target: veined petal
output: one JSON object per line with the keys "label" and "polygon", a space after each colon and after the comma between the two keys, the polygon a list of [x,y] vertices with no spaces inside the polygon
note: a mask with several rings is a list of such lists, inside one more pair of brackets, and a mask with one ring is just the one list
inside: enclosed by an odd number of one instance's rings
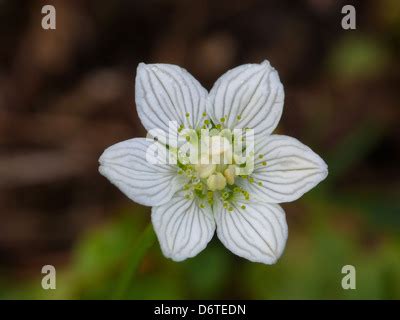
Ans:
{"label": "veined petal", "polygon": [[141,138],[135,138],[118,143],[106,149],[99,159],[100,166],[98,171],[107,178],[125,194],[130,199],[140,204],[148,206],[159,205],[168,202],[171,198],[182,185],[179,181],[181,178],[177,173],[177,167],[173,165],[163,164],[154,164],[148,161],[146,154],[151,146],[157,146],[162,152],[166,148],[158,143]]}
{"label": "veined petal", "polygon": [[[279,205],[257,202],[245,203],[237,202],[232,204],[233,210],[229,211],[222,207],[221,203],[218,200],[215,211],[216,215],[217,233],[218,237],[225,246],[235,254],[254,262],[259,262],[267,264],[274,264],[279,258],[284,250],[288,234],[288,230],[284,211]],[[244,209],[241,207],[245,205]]]}
{"label": "veined petal", "polygon": [[[248,180],[240,179],[240,183],[251,195],[266,202],[277,203],[288,202],[296,200],[327,177],[328,171],[326,163],[314,152],[311,149],[294,138],[282,135],[272,135],[257,141],[255,145],[255,168],[251,176],[254,180],[251,184]],[[261,159],[258,155],[262,155]]]}
{"label": "veined petal", "polygon": [[283,109],[284,95],[283,86],[280,81],[277,71],[272,67],[267,60],[260,64],[246,64],[235,68],[227,72],[218,79],[209,94],[207,109],[213,121],[219,123],[221,118],[224,118],[226,127],[230,129],[249,128],[254,129],[255,135],[264,134],[270,134],[276,127],[280,119]]}
{"label": "veined petal", "polygon": [[215,230],[215,223],[212,211],[210,207],[200,208],[195,201],[186,199],[181,193],[177,193],[168,203],[158,206],[152,208],[152,221],[156,233],[159,240],[162,251],[165,256],[175,261],[181,261],[195,256],[204,249],[212,238]]}
{"label": "veined petal", "polygon": [[167,134],[169,121],[176,121],[179,125],[183,125],[187,128],[191,127],[195,129],[199,126],[202,119],[202,115],[206,110],[206,106],[207,91],[200,84],[197,80],[184,69],[178,66],[169,64],[148,64],[140,63],[137,69],[135,98],[138,114],[144,126],[148,131],[157,128],[162,130]]}

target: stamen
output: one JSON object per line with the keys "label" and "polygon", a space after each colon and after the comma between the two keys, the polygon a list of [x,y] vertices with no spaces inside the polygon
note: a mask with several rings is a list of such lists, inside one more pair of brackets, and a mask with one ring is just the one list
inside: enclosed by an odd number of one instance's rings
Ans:
{"label": "stamen", "polygon": [[207,185],[208,187],[211,191],[222,190],[225,188],[226,184],[226,180],[224,176],[219,172],[217,172],[208,177],[207,181]]}
{"label": "stamen", "polygon": [[224,170],[224,175],[228,184],[231,185],[233,185],[235,180],[235,176],[236,166],[234,165],[229,165],[227,169]]}
{"label": "stamen", "polygon": [[217,166],[215,165],[217,164],[197,164],[196,166],[195,164],[195,169],[197,172],[199,177],[203,179],[207,178],[212,174],[215,172]]}

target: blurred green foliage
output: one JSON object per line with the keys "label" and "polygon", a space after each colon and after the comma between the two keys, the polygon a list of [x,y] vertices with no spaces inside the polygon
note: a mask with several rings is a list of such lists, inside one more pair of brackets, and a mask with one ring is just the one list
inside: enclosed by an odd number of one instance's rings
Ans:
{"label": "blurred green foliage", "polygon": [[[360,225],[356,222],[347,230],[336,224],[334,220],[345,221],[349,208],[344,205],[334,206],[321,195],[313,194],[300,201],[307,213],[307,221],[311,222],[299,231],[290,232],[286,251],[281,259],[276,265],[270,266],[248,262],[232,255],[215,238],[210,244],[207,249],[196,257],[181,263],[176,263],[163,257],[153,234],[151,238],[154,244],[141,261],[138,269],[124,291],[116,298],[133,299],[181,299],[185,298],[202,299],[226,298],[281,299],[387,299],[400,298],[400,237],[393,235],[383,235],[372,225]],[[103,299],[114,298],[119,279],[123,278],[129,264],[132,256],[132,249],[143,225],[141,220],[145,215],[140,215],[141,208],[134,208],[118,215],[115,221],[89,233],[76,247],[71,265],[62,270],[58,270],[57,281],[57,290],[40,290],[40,278],[28,286],[24,282],[16,287],[3,287],[2,293],[7,292],[7,298],[58,299]],[[341,268],[346,264],[355,265],[357,272],[357,290],[343,290],[341,286],[342,277]],[[366,231],[369,239],[364,243],[359,239],[366,235],[359,234],[358,230]]]}
{"label": "blurred green foliage", "polygon": [[389,54],[385,47],[374,37],[364,35],[364,34],[357,33],[355,34],[345,35],[335,46],[331,53],[329,64],[329,70],[332,75],[341,79],[341,81],[347,81],[356,79],[372,77],[380,74],[388,67],[389,59]]}

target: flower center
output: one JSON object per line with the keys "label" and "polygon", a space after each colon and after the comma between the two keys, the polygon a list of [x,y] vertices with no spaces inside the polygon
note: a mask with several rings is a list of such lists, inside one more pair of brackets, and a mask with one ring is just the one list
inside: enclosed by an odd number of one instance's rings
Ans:
{"label": "flower center", "polygon": [[240,170],[246,166],[249,159],[241,156],[244,148],[240,142],[239,147],[239,153],[237,148],[238,137],[234,135],[228,130],[223,128],[223,123],[215,125],[209,120],[204,120],[204,125],[201,130],[185,130],[182,125],[179,127],[180,135],[185,137],[186,145],[181,147],[181,155],[185,155],[178,163],[179,169],[178,173],[186,177],[188,182],[184,185],[185,195],[187,199],[197,198],[200,208],[208,204],[212,206],[216,198],[221,200],[225,208],[229,211],[233,210],[232,203],[239,197],[249,200],[249,193],[237,184],[238,179],[246,179],[249,177]]}

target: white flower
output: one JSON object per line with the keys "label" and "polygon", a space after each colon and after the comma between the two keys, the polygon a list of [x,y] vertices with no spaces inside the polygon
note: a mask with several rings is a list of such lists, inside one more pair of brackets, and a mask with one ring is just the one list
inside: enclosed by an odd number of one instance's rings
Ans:
{"label": "white flower", "polygon": [[[205,248],[216,230],[219,239],[232,252],[251,261],[274,264],[281,255],[287,241],[288,230],[284,212],[278,203],[294,201],[315,186],[327,176],[327,165],[317,154],[296,139],[282,135],[271,135],[281,117],[284,99],[283,87],[276,70],[266,61],[260,64],[248,64],[237,67],[224,74],[215,84],[209,94],[186,70],[174,65],[162,64],[145,65],[139,63],[136,79],[136,103],[139,116],[145,128],[149,131],[156,129],[168,132],[170,121],[177,121],[180,130],[187,128],[213,128],[218,132],[209,139],[213,144],[210,150],[213,155],[232,155],[231,145],[227,145],[221,129],[253,128],[255,137],[253,171],[246,176],[236,171],[241,168],[235,154],[231,165],[194,163],[164,164],[150,163],[146,157],[146,152],[155,142],[149,139],[137,138],[118,143],[105,150],[99,160],[100,166],[99,171],[121,190],[127,197],[140,204],[152,207],[152,222],[164,255],[178,262],[196,255]],[[163,141],[157,143],[166,153],[174,149],[169,146],[166,150]]]}

